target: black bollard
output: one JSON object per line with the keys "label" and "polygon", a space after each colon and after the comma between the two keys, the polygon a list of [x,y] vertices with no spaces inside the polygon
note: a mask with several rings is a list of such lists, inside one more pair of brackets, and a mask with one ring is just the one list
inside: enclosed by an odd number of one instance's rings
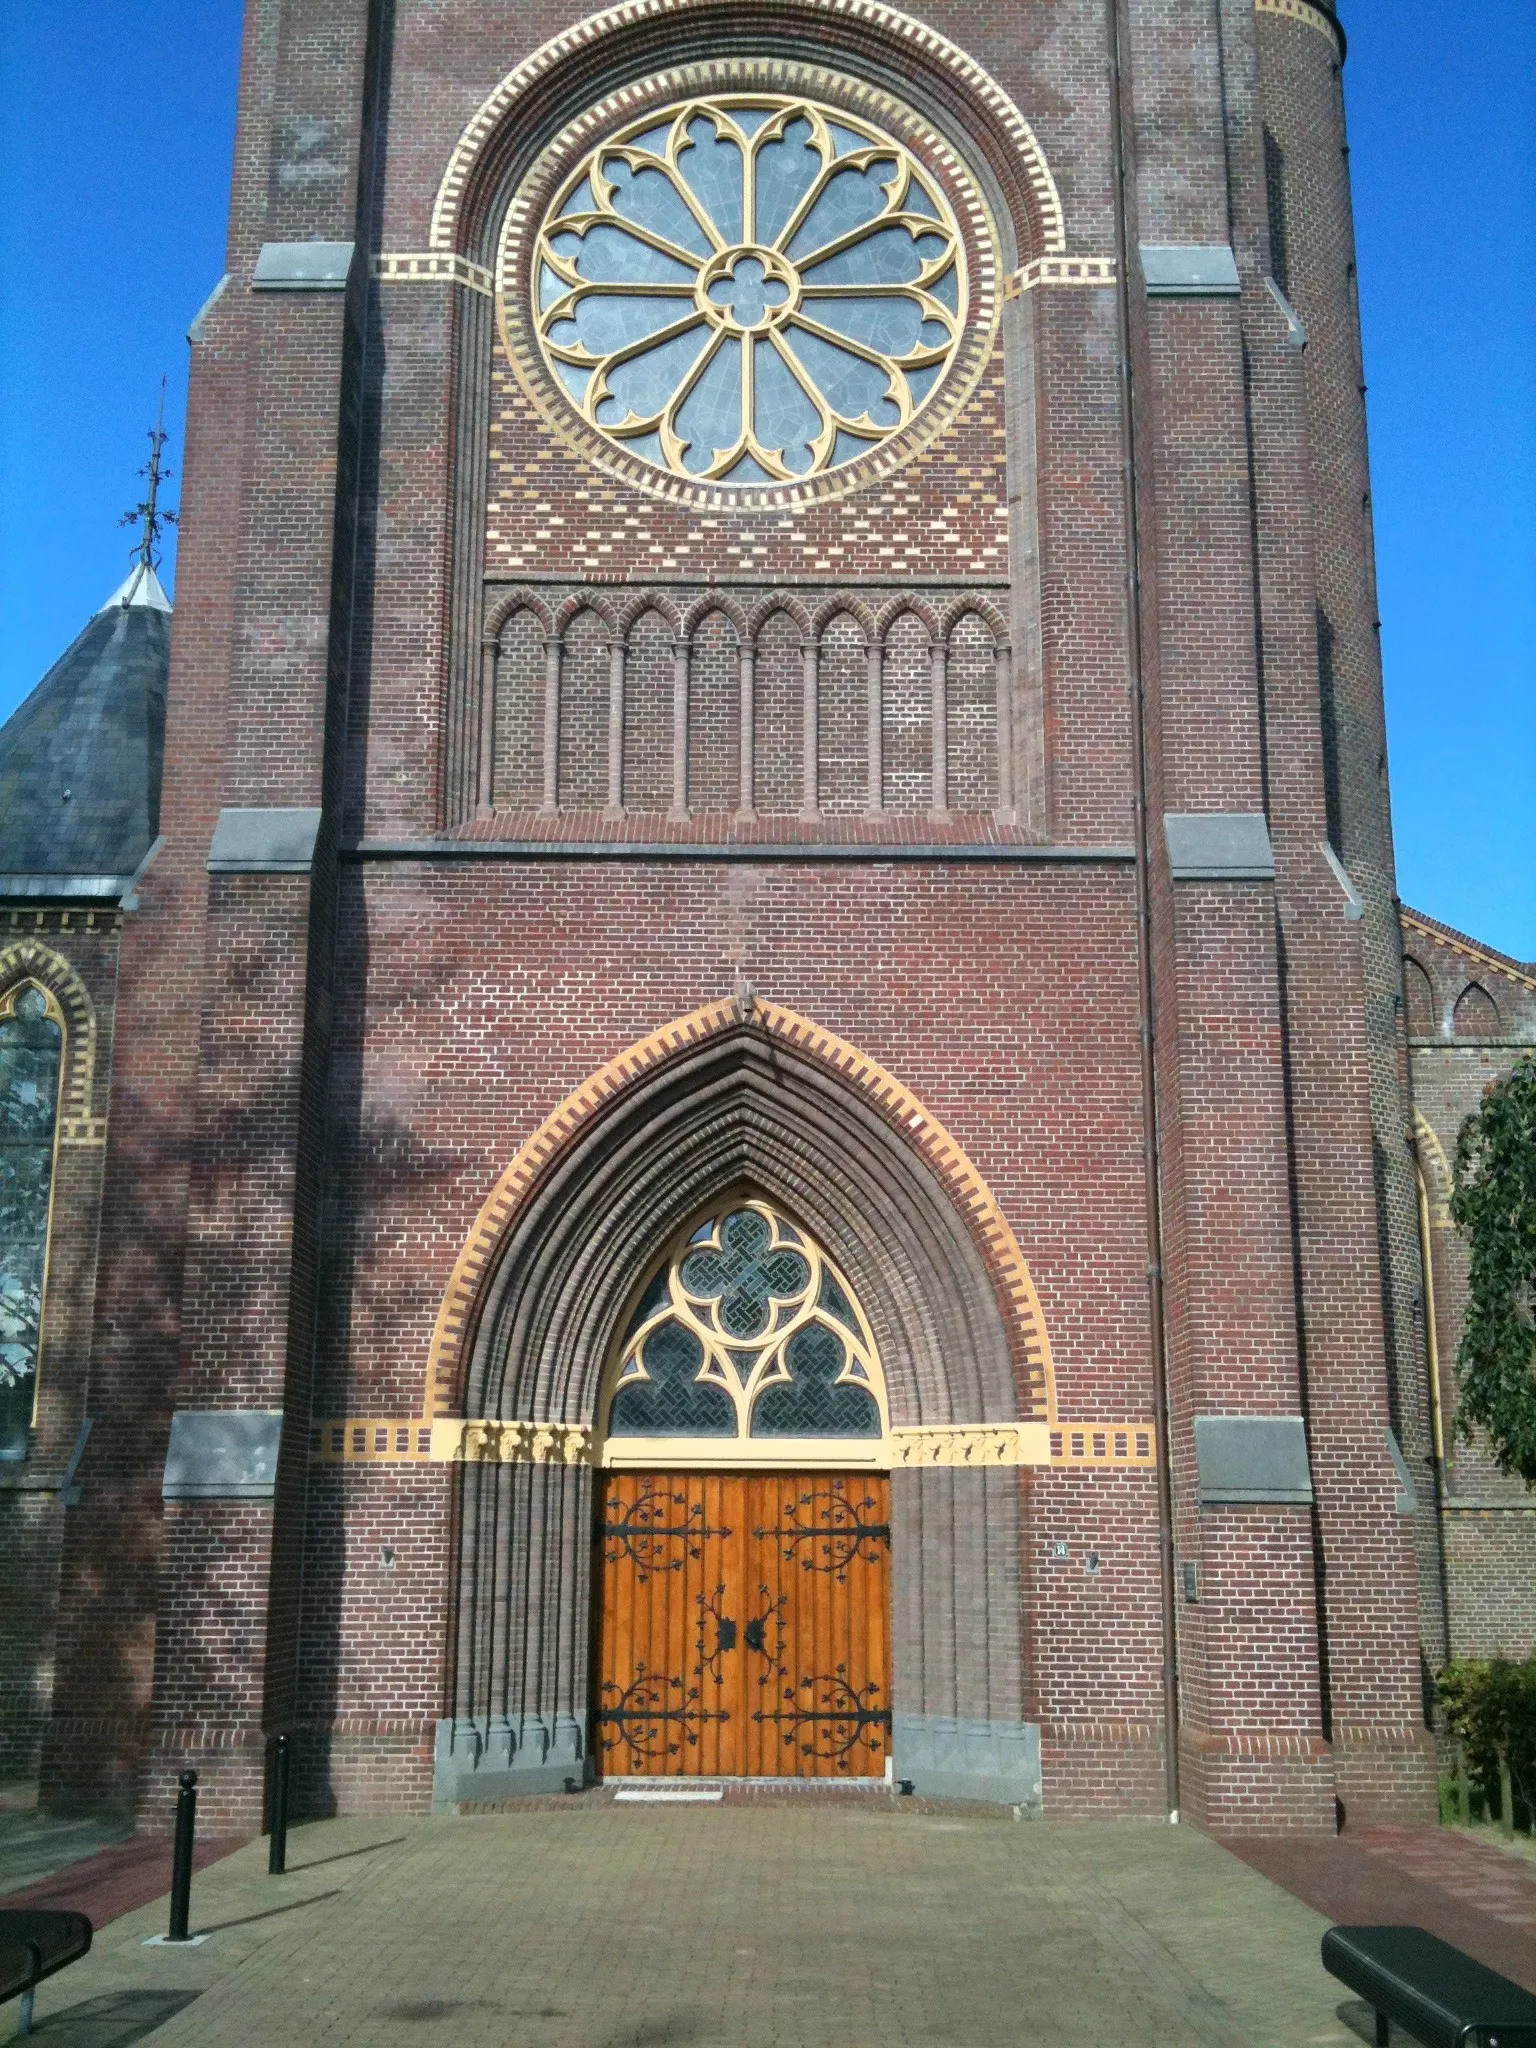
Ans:
{"label": "black bollard", "polygon": [[284,1874],[286,1866],[286,1838],[288,1819],[289,1764],[290,1739],[285,1733],[275,1737],[274,1749],[269,1850],[269,1874]]}
{"label": "black bollard", "polygon": [[168,1941],[187,1942],[195,1826],[197,1774],[191,1770],[180,1775],[175,1838]]}
{"label": "black bollard", "polygon": [[36,1942],[28,1941],[26,1945],[28,1956],[29,1982],[22,1995],[18,2031],[22,2037],[31,2037],[33,2027],[35,1989],[42,1976],[42,1954],[40,1946]]}

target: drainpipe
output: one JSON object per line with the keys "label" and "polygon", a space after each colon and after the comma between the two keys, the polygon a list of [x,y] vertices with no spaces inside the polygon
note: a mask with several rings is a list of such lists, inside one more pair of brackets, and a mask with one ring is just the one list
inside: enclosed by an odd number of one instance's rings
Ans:
{"label": "drainpipe", "polygon": [[1443,1627],[1448,1661],[1455,1655],[1452,1632],[1450,1583],[1446,1548],[1445,1505],[1447,1492],[1436,1300],[1434,1284],[1432,1228],[1427,1187],[1422,1166],[1416,1161],[1418,1213],[1423,1279],[1423,1303],[1432,1426],[1432,1464]]}
{"label": "drainpipe", "polygon": [[1130,347],[1130,283],[1127,176],[1123,133],[1122,52],[1123,26],[1120,0],[1106,0],[1118,317],[1118,364],[1126,565],[1126,644],[1132,709],[1133,789],[1144,1170],[1148,1241],[1147,1275],[1150,1354],[1156,1436],[1165,1741],[1165,1795],[1170,1822],[1178,1822],[1180,1806],[1178,1679],[1170,1441],[1164,1319],[1163,1252],[1153,1019],[1146,709],[1143,654],[1138,482],[1134,426],[1135,392]]}

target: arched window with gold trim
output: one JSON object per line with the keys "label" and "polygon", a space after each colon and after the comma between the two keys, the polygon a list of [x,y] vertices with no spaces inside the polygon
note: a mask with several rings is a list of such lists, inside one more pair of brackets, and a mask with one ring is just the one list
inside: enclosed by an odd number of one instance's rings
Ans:
{"label": "arched window with gold trim", "polygon": [[35,1407],[57,1138],[59,1085],[64,1047],[63,1015],[49,991],[29,980],[0,997],[0,1459],[17,1462],[26,1456]]}
{"label": "arched window with gold trim", "polygon": [[886,1393],[873,1335],[849,1283],[815,1239],[765,1200],[754,1197],[724,1203],[682,1231],[656,1268],[627,1324],[613,1364],[605,1413],[605,1464],[667,1463],[871,1463],[887,1435]]}

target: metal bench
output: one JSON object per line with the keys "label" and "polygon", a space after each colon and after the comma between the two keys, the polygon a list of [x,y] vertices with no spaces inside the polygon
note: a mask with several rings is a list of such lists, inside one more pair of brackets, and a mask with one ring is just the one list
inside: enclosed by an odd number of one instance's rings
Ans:
{"label": "metal bench", "polygon": [[1536,2048],[1536,1996],[1419,1927],[1403,1926],[1334,1926],[1322,1936],[1323,1967],[1375,2008],[1377,2048],[1388,2048],[1390,2021],[1428,2048]]}
{"label": "metal bench", "polygon": [[83,1957],[90,1949],[93,1929],[90,1920],[81,1913],[66,1911],[0,1910],[0,2003],[21,1995],[20,2034],[31,2034],[34,1992],[39,1982]]}

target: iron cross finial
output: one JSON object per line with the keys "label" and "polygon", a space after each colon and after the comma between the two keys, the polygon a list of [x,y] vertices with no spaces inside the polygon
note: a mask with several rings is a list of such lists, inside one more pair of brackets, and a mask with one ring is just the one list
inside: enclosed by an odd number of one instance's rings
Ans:
{"label": "iron cross finial", "polygon": [[174,511],[161,511],[158,506],[159,488],[175,474],[162,465],[162,452],[168,436],[163,427],[165,380],[162,376],[156,425],[149,433],[151,452],[149,462],[137,473],[147,480],[147,497],[125,513],[119,522],[120,526],[140,525],[140,536],[131,551],[131,557],[145,568],[156,569],[160,558],[159,545],[163,526],[177,524],[178,514]]}

